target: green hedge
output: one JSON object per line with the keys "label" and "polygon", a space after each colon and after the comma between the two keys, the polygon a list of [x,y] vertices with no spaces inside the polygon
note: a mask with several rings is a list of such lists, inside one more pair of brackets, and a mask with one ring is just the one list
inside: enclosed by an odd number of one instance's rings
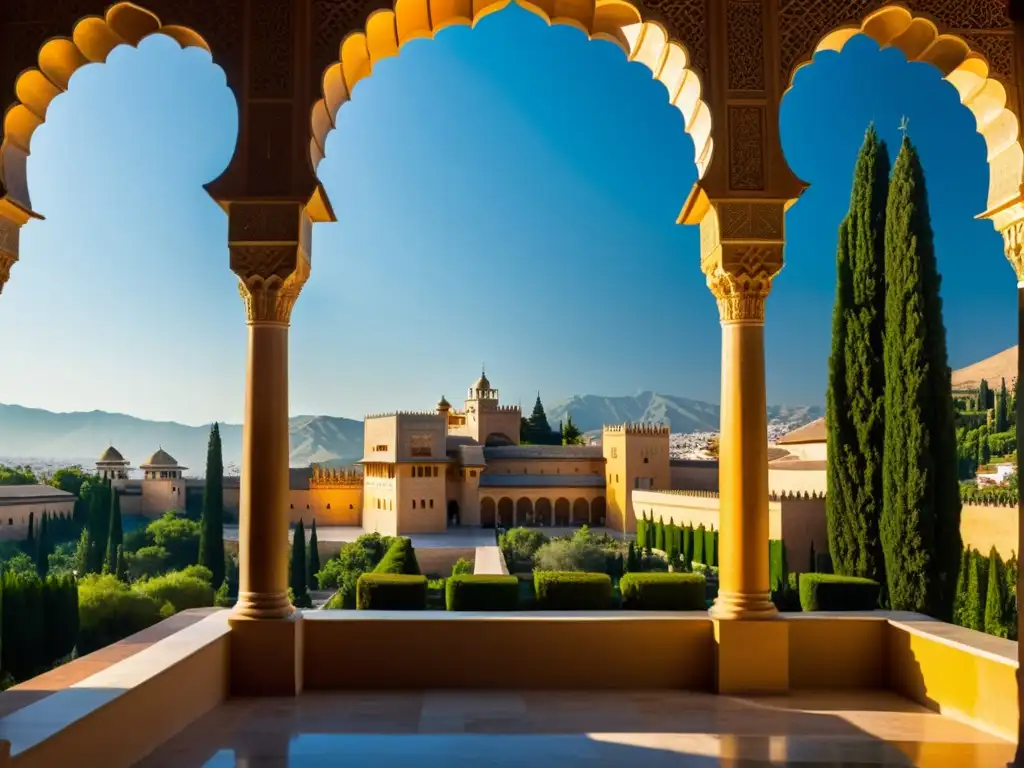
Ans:
{"label": "green hedge", "polygon": [[516,576],[460,574],[449,578],[446,585],[445,598],[447,611],[515,611],[518,607],[519,580]]}
{"label": "green hedge", "polygon": [[630,573],[623,577],[619,584],[623,609],[632,610],[704,610],[706,606],[706,579],[701,573]]}
{"label": "green hedge", "polygon": [[425,610],[427,599],[427,578],[421,575],[382,573],[361,574],[357,582],[356,597],[356,610]]}
{"label": "green hedge", "polygon": [[799,583],[800,604],[803,611],[853,611],[874,610],[878,608],[879,586],[877,582],[865,578],[818,573],[805,573],[800,576]]}
{"label": "green hedge", "polygon": [[372,573],[387,574],[420,575],[420,571],[414,549],[410,539],[402,537],[394,541],[375,568]]}
{"label": "green hedge", "polygon": [[607,610],[611,608],[612,596],[612,585],[610,577],[606,574],[569,571],[538,571],[533,574],[536,599],[536,608],[542,610]]}

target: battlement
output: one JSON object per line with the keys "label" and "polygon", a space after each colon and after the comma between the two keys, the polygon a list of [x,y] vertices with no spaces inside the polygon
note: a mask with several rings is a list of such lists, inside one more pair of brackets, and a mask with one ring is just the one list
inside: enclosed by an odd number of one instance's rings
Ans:
{"label": "battlement", "polygon": [[613,434],[641,435],[648,436],[669,436],[671,427],[667,424],[649,423],[626,423],[615,425],[605,425],[601,428],[604,433]]}
{"label": "battlement", "polygon": [[326,468],[316,464],[311,464],[312,474],[309,483],[310,490],[350,488],[357,488],[363,485],[363,473],[355,469],[349,468]]}
{"label": "battlement", "polygon": [[517,405],[518,406],[499,406],[495,409],[497,412],[508,413],[521,413],[521,407]]}
{"label": "battlement", "polygon": [[[771,491],[768,497],[770,501],[809,500],[825,499],[825,493],[792,491]],[[720,493],[716,491],[693,489],[659,489],[650,492],[659,494],[699,498],[720,498]]]}
{"label": "battlement", "polygon": [[380,418],[385,418],[409,416],[420,417],[437,417],[440,415],[434,410],[429,411],[399,411],[371,414],[364,416],[364,420]]}

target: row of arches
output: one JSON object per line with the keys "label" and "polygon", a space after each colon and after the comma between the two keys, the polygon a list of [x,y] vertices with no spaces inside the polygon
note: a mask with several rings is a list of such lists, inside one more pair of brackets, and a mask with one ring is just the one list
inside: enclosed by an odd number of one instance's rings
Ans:
{"label": "row of arches", "polygon": [[[785,64],[784,87],[790,86],[796,70],[809,63],[819,50],[839,51],[858,33],[901,50],[909,60],[931,63],[958,92],[963,104],[973,112],[978,130],[985,138],[991,167],[989,202],[990,210],[1018,191],[1024,169],[1024,156],[1019,139],[1019,122],[1006,87],[987,59],[960,36],[947,34],[930,18],[897,5],[886,5],[849,24],[841,2],[837,2],[832,25],[827,17],[810,33],[811,48],[800,42],[781,51]],[[6,112],[0,153],[0,190],[31,211],[26,170],[33,132],[45,121],[50,102],[68,88],[72,74],[86,64],[106,61],[111,51],[121,45],[135,46],[151,34],[165,34],[183,46],[207,49],[219,62],[226,44],[213,35],[214,45],[189,26],[164,23],[157,15],[134,3],[122,2],[111,6],[103,16],[87,16],[69,29],[55,29],[52,33],[71,36],[50,38],[37,52],[35,67],[23,70],[14,83],[17,100]],[[667,89],[669,101],[680,111],[685,131],[693,138],[698,178],[704,178],[713,157],[716,116],[711,111],[702,68],[710,67],[701,28],[698,53],[675,41],[664,25],[648,19],[635,2],[615,0],[571,6],[521,1],[520,5],[551,23],[575,26],[590,37],[618,44],[628,60],[644,64]],[[433,36],[442,29],[455,24],[473,25],[485,16],[507,6],[510,0],[484,0],[478,3],[435,6],[426,0],[408,0],[370,13],[362,29],[352,29],[340,42],[332,63],[323,72],[309,120],[308,166],[315,172],[326,151],[326,136],[336,127],[339,109],[350,100],[355,85],[370,76],[379,61],[396,55],[409,40]],[[229,70],[228,85],[238,93],[240,73]],[[201,14],[185,21],[218,26]],[[291,56],[290,50],[274,51]]]}
{"label": "row of arches", "polygon": [[502,527],[507,528],[524,526],[529,527],[566,527],[586,525],[593,527],[605,525],[607,506],[605,497],[600,496],[590,500],[581,497],[571,501],[563,496],[554,500],[544,497],[535,500],[528,497],[522,497],[514,501],[509,497],[501,497],[496,500],[491,497],[482,497],[480,505],[480,515],[481,525],[486,528]]}

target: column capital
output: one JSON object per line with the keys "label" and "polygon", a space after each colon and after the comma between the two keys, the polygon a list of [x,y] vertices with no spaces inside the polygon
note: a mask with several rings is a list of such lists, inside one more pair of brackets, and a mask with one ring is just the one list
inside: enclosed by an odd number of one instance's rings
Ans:
{"label": "column capital", "polygon": [[288,325],[294,305],[311,272],[311,236],[313,219],[305,204],[289,201],[237,201],[226,204],[229,218],[228,234],[231,270],[237,275],[248,322]]}
{"label": "column capital", "polygon": [[1018,283],[1024,282],[1024,217],[1006,224],[1000,231],[1003,238],[1005,255],[1016,275]]}
{"label": "column capital", "polygon": [[20,230],[30,216],[21,208],[10,202],[5,198],[0,198],[0,293],[2,293],[4,286],[9,278],[13,266],[19,259],[20,237]]}
{"label": "column capital", "polygon": [[765,301],[770,292],[773,279],[783,268],[784,234],[784,216],[790,201],[738,199],[711,200],[698,186],[691,195],[681,219],[688,223],[700,223],[701,267],[707,279],[708,286],[718,303],[721,321],[725,323],[763,324]]}

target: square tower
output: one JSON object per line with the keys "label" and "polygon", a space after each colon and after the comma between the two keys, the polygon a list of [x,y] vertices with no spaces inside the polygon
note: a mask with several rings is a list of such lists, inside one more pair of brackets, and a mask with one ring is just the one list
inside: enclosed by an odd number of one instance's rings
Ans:
{"label": "square tower", "polygon": [[626,424],[620,425],[604,426],[602,430],[602,450],[605,460],[607,508],[607,526],[628,533],[636,533],[636,522],[632,504],[632,490],[670,489],[669,426],[660,424]]}

